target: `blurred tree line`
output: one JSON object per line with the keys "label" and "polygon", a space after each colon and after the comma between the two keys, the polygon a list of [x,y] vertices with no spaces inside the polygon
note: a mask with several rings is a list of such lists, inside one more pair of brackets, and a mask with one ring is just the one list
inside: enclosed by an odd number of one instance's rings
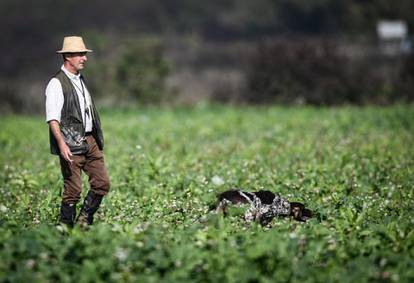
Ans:
{"label": "blurred tree line", "polygon": [[[334,76],[335,72],[339,72],[327,85],[336,84],[330,91],[337,91],[338,85],[344,82],[339,78],[351,73],[354,58],[344,59],[336,43],[332,50],[327,51],[326,39],[344,38],[351,42],[369,38],[375,42],[375,27],[379,19],[404,19],[411,29],[414,25],[414,1],[408,0],[393,1],[389,0],[256,0],[212,0],[201,3],[189,0],[125,0],[121,1],[95,0],[81,2],[72,0],[41,0],[37,1],[1,0],[0,5],[0,29],[2,36],[0,47],[0,99],[16,111],[25,107],[24,101],[32,99],[40,101],[35,94],[27,95],[29,83],[34,94],[44,87],[45,76],[51,76],[60,62],[58,57],[51,59],[54,51],[60,48],[63,35],[80,34],[87,38],[87,43],[97,51],[89,72],[108,82],[117,80],[100,88],[127,97],[133,97],[142,102],[160,101],[160,94],[164,91],[162,85],[179,61],[169,65],[165,57],[172,39],[196,36],[207,42],[229,43],[241,40],[254,47],[254,52],[249,51],[245,94],[238,94],[237,100],[244,102],[268,102],[289,100],[288,91],[293,98],[296,90],[302,97],[304,88],[317,88],[318,79],[306,78],[313,83],[302,83],[297,71],[291,71],[302,62],[296,59],[302,47],[296,45],[311,46],[316,50],[325,50],[325,55],[306,59],[308,63],[302,72],[312,71],[319,59],[330,58],[334,61],[322,63],[324,71],[318,74],[324,79],[324,72]],[[274,68],[260,65],[259,61],[265,64],[284,64],[284,70],[291,70],[289,80],[296,80],[299,90],[295,88],[266,86],[266,80],[275,80],[279,83],[286,82],[272,73],[263,76],[263,69],[274,73]],[[392,69],[404,79],[401,89],[405,89],[412,84],[412,66],[399,62],[400,69]],[[280,57],[273,60],[272,52],[287,52],[293,44],[295,51],[282,62]],[[314,98],[324,96],[326,92],[318,90],[314,97],[304,102],[334,103],[335,101]],[[378,89],[363,90],[370,93],[385,90],[391,93],[400,89],[389,89],[389,84]],[[319,42],[302,41],[310,37],[321,38]],[[347,91],[359,92],[357,85],[352,85]],[[347,61],[345,70],[339,70],[342,60]],[[344,102],[356,102],[342,94]],[[357,68],[359,72],[365,73],[366,66]],[[284,40],[269,43],[269,38]],[[97,90],[99,82],[92,82]],[[347,76],[348,87],[352,78]],[[260,95],[270,96],[260,100]],[[272,99],[276,95],[284,99]],[[33,107],[34,103],[28,103],[27,107]],[[218,100],[227,100],[219,95]],[[42,108],[42,102],[38,102],[38,107]],[[302,56],[319,53],[311,52]],[[260,68],[261,74],[254,73]],[[267,56],[270,61],[259,56]],[[376,61],[371,59],[367,63]]]}

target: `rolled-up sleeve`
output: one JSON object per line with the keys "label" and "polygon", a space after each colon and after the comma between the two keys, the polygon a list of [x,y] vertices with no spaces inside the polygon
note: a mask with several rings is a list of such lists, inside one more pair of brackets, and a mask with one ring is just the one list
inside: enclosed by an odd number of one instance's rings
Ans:
{"label": "rolled-up sleeve", "polygon": [[45,94],[46,96],[46,122],[48,122],[52,120],[56,120],[60,123],[61,115],[61,111],[64,103],[64,99],[63,92],[61,84],[59,80],[55,78],[52,78],[49,82],[46,88]]}

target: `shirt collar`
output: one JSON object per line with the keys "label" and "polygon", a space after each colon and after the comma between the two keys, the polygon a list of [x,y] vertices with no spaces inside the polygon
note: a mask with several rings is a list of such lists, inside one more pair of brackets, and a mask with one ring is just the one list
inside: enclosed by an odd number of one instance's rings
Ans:
{"label": "shirt collar", "polygon": [[72,80],[79,80],[81,75],[80,73],[76,74],[74,74],[68,71],[64,66],[63,64],[61,67],[61,70]]}

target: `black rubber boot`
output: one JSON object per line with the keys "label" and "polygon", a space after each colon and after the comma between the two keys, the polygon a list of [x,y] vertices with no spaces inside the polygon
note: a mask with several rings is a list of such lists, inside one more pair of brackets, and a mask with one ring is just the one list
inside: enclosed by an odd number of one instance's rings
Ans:
{"label": "black rubber boot", "polygon": [[60,217],[59,222],[68,225],[69,227],[73,227],[76,214],[76,204],[69,204],[62,202],[61,204],[60,213]]}
{"label": "black rubber boot", "polygon": [[95,192],[89,191],[84,200],[84,202],[79,214],[77,221],[81,226],[93,225],[93,217],[95,213],[98,209],[100,205],[103,198],[103,197],[104,196],[100,195],[93,193]]}

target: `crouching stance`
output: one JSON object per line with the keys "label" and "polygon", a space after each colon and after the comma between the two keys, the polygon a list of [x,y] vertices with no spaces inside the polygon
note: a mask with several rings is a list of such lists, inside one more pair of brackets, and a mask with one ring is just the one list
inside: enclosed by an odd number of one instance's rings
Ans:
{"label": "crouching stance", "polygon": [[304,222],[313,215],[312,211],[306,208],[302,203],[296,202],[289,202],[278,195],[268,191],[248,192],[236,189],[232,189],[224,192],[218,195],[218,199],[217,212],[226,215],[227,213],[227,206],[232,205],[241,205],[245,204],[249,205],[244,216],[247,222],[252,222],[254,221],[264,225],[268,224],[275,216],[291,216],[295,219]]}
{"label": "crouching stance", "polygon": [[108,193],[110,186],[109,179],[104,161],[103,148],[103,134],[101,129],[100,120],[92,98],[85,84],[84,78],[80,73],[87,60],[86,52],[93,52],[86,48],[81,37],[71,36],[64,39],[62,50],[56,52],[63,55],[63,64],[61,68],[52,78],[49,82],[46,89],[46,120],[49,125],[51,154],[59,155],[61,170],[64,181],[64,186],[60,211],[60,222],[73,227],[76,217],[76,205],[81,197],[82,187],[81,172],[84,171],[88,175],[90,187],[76,221],[83,226],[92,224],[94,214],[98,209],[104,196]]}

